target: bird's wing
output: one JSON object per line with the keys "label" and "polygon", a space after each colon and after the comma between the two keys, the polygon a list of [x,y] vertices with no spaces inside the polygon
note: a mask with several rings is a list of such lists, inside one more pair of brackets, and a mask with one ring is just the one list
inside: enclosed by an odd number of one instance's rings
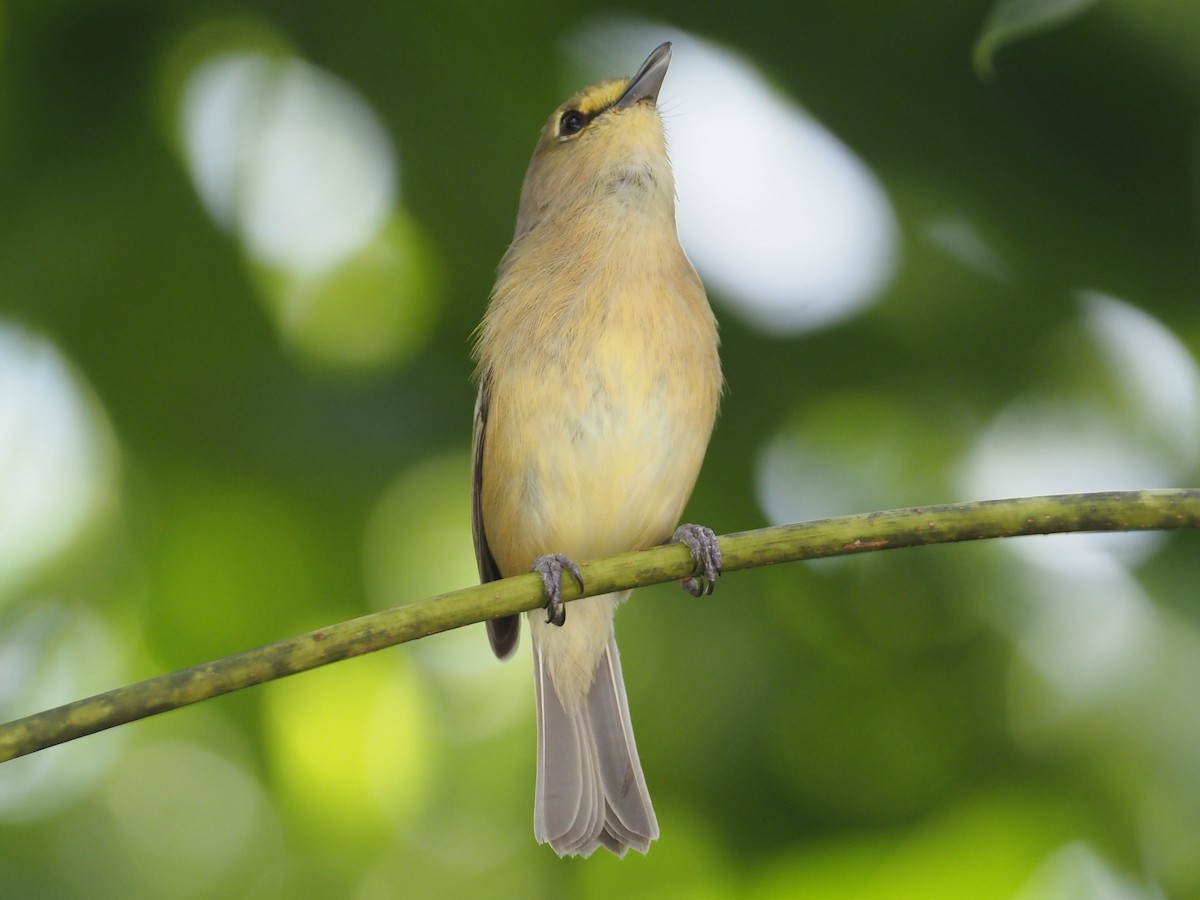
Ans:
{"label": "bird's wing", "polygon": [[[472,526],[478,571],[482,583],[500,580],[502,576],[488,545],[482,510],[483,455],[486,432],[488,405],[488,379],[486,374],[481,380],[475,408],[472,447],[473,467]],[[519,637],[520,619],[517,614],[489,620],[486,624],[491,647],[498,658],[507,659],[515,650]]]}

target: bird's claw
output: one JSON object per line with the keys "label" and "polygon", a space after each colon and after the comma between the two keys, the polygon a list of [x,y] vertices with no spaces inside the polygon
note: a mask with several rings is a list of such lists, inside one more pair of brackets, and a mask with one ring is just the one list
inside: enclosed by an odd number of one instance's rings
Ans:
{"label": "bird's claw", "polygon": [[581,591],[585,588],[579,566],[568,557],[562,554],[548,554],[538,557],[533,564],[533,571],[542,577],[546,601],[547,623],[562,627],[565,622],[565,604],[561,596],[561,584],[563,571],[569,573]]}
{"label": "bird's claw", "polygon": [[711,594],[716,581],[722,570],[722,555],[715,533],[707,527],[693,524],[685,524],[678,527],[672,538],[672,542],[682,543],[687,546],[699,570],[698,574],[682,579],[681,584],[684,590],[695,597]]}

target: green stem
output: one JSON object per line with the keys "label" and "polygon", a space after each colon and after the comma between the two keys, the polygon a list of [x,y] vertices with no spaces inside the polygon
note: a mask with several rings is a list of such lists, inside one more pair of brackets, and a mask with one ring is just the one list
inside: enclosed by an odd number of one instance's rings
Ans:
{"label": "green stem", "polygon": [[[536,609],[544,604],[540,578],[529,573],[396,607],[110,691],[0,725],[0,762],[129,722],[341,660],[495,617]],[[1055,533],[1200,528],[1200,488],[1050,496],[944,505],[853,515],[721,536],[725,572],[784,562],[939,543]],[[581,564],[587,589],[582,595],[568,578],[563,586],[565,600],[684,578],[694,573],[691,557],[682,545],[668,545]]]}

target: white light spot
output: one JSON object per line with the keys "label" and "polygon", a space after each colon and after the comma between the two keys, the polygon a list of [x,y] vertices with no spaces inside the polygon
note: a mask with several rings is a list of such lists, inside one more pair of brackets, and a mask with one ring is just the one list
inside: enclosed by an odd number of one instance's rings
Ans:
{"label": "white light spot", "polygon": [[850,463],[832,447],[820,448],[785,431],[768,442],[761,452],[756,470],[757,493],[760,507],[771,524],[782,524],[850,514],[875,509],[879,499],[872,491],[878,482]]}
{"label": "white light spot", "polygon": [[236,229],[254,260],[299,275],[314,276],[329,270],[371,240],[388,220],[396,188],[395,153],[381,124],[359,94],[331,75],[296,58],[277,58],[259,53],[230,53],[201,63],[189,78],[183,93],[181,125],[186,155],[199,195],[217,222]]}
{"label": "white light spot", "polygon": [[1156,660],[1161,652],[1161,632],[1159,616],[1142,589],[1119,562],[1094,556],[1087,570],[1064,574],[1043,569],[1026,571],[1029,618],[1016,636],[1018,645],[1034,669],[1053,688],[1060,702],[1076,707],[1106,702]]}
{"label": "white light spot", "polygon": [[242,166],[247,146],[252,143],[257,111],[252,101],[264,94],[270,69],[268,59],[255,53],[225,56],[202,65],[193,72],[184,88],[180,128],[188,167],[199,196],[212,218],[224,228],[233,228]]}
{"label": "white light spot", "polygon": [[1143,419],[1151,432],[1164,439],[1177,455],[1180,467],[1189,467],[1196,461],[1200,443],[1200,372],[1193,356],[1175,334],[1146,312],[1118,299],[1094,291],[1081,291],[1079,296],[1084,308],[1084,319],[1089,332],[1107,358],[1129,413]]}
{"label": "white light spot", "polygon": [[106,429],[62,357],[49,342],[11,324],[0,324],[0,595],[67,549],[110,488],[112,453]]}
{"label": "white light spot", "polygon": [[205,747],[179,740],[164,740],[131,748],[116,766],[103,794],[114,827],[135,867],[156,887],[178,896],[203,895],[203,888],[213,884],[236,863],[251,854],[269,819],[269,808],[261,785],[246,769]]}
{"label": "white light spot", "polygon": [[1139,883],[1120,872],[1086,843],[1075,841],[1063,846],[1048,857],[1037,869],[1029,880],[1015,895],[1014,900],[1061,900],[1065,898],[1088,898],[1092,900],[1163,900],[1164,896],[1160,889]]}
{"label": "white light spot", "polygon": [[972,222],[962,216],[950,216],[928,223],[923,230],[925,238],[948,255],[973,271],[1000,282],[1008,281],[1012,275],[1011,267],[986,241]]}
{"label": "white light spot", "polygon": [[[973,499],[1174,487],[1196,460],[1200,411],[1200,380],[1194,360],[1178,339],[1152,317],[1126,303],[1094,293],[1083,294],[1083,325],[1108,364],[1108,371],[1101,370],[1094,391],[1048,399],[1018,401],[995,417],[978,437],[958,479],[961,495]],[[1024,558],[1061,571],[1084,571],[1105,557],[1132,564],[1143,560],[1161,544],[1162,535],[1146,533],[1055,536],[1006,542],[1005,546]],[[1114,392],[1122,399],[1116,404],[1110,398]]]}
{"label": "white light spot", "polygon": [[[962,497],[980,500],[1042,495],[1171,487],[1175,471],[1146,446],[1115,417],[1105,411],[1083,403],[1019,402],[998,415],[977,439],[958,480]],[[1114,554],[1132,563],[1145,558],[1159,544],[1160,536],[1152,533],[1035,536],[1004,543],[1004,547],[1025,559],[1060,570],[1085,571],[1090,564]]]}
{"label": "white light spot", "polygon": [[[103,622],[83,604],[68,606],[42,596],[13,616],[7,616],[0,637],[0,721],[8,721],[54,707],[120,684],[124,676],[123,651]],[[113,762],[129,734],[121,728],[78,741],[70,742],[0,764],[0,822],[31,822],[51,816],[88,794]]]}

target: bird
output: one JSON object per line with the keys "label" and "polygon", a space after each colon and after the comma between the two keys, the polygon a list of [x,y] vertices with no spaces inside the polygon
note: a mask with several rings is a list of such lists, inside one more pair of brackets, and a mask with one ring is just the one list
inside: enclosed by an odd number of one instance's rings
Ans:
{"label": "bird", "polygon": [[[578,599],[566,609],[560,591],[565,575],[584,587],[579,561],[676,541],[688,545],[697,573],[682,584],[693,595],[709,593],[721,569],[720,545],[711,529],[690,523],[675,528],[693,489],[712,433],[723,388],[717,322],[699,277],[680,245],[675,218],[675,185],[657,102],[671,57],[671,43],[658,45],[632,77],[607,80],[583,90],[558,107],[544,126],[523,182],[513,240],[498,265],[497,278],[475,338],[477,395],[473,434],[473,532],[480,579],[485,583],[533,570],[543,577],[546,608],[529,613],[538,731],[534,827],[536,839],[561,855],[589,856],[601,845],[620,857],[631,847],[645,854],[660,831],[637,752],[613,626],[614,613],[629,591]],[[519,643],[520,615],[487,621],[491,649],[503,661]]]}

